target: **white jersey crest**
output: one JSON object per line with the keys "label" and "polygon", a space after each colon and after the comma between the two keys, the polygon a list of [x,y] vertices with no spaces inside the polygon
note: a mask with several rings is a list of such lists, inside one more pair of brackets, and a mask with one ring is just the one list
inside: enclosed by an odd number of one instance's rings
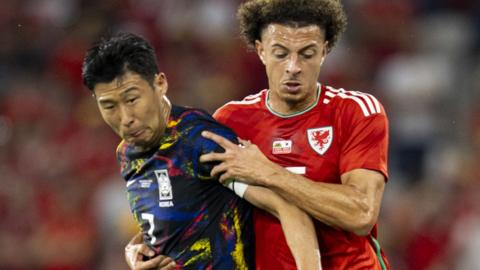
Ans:
{"label": "white jersey crest", "polygon": [[323,127],[308,129],[307,131],[307,135],[308,141],[313,150],[319,154],[322,155],[329,149],[333,140],[333,130],[332,126],[325,126],[327,127]]}
{"label": "white jersey crest", "polygon": [[163,207],[168,207],[173,206],[173,201],[172,203],[173,196],[173,192],[171,183],[170,179],[168,175],[168,170],[164,169],[162,170],[155,170],[155,174],[157,179],[158,184],[159,196],[160,206]]}

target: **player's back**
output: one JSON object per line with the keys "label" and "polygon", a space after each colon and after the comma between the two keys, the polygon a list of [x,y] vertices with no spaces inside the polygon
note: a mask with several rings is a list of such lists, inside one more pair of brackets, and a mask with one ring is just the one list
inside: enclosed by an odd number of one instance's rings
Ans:
{"label": "player's back", "polygon": [[206,165],[199,162],[199,155],[213,151],[221,151],[220,147],[211,141],[205,139],[199,134],[204,130],[209,130],[227,137],[232,140],[236,140],[236,136],[232,131],[216,122],[212,118],[202,111],[174,106],[163,138],[159,147],[143,153],[136,153],[134,148],[123,143],[118,148],[118,155],[124,177],[127,181],[127,192],[134,217],[141,225],[146,243],[155,249],[156,253],[169,256],[184,269],[254,269],[254,234],[251,219],[251,205],[210,177],[211,164]]}

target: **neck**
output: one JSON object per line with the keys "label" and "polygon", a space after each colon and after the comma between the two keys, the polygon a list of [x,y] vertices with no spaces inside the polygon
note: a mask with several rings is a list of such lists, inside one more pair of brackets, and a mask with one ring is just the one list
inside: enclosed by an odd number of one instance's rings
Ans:
{"label": "neck", "polygon": [[283,99],[274,93],[276,91],[268,91],[267,102],[267,106],[270,111],[276,115],[283,117],[287,117],[294,116],[300,114],[309,110],[317,104],[319,96],[319,88],[317,88],[313,95],[309,95],[305,98],[300,100],[287,100]]}

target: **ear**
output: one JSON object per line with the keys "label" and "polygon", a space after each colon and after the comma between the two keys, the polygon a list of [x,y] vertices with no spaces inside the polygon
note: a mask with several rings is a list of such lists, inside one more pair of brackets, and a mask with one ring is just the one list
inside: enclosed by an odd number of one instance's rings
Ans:
{"label": "ear", "polygon": [[164,73],[162,72],[160,73],[155,75],[154,80],[154,90],[158,90],[160,95],[165,96],[168,90],[168,82],[166,77]]}
{"label": "ear", "polygon": [[256,40],[255,42],[255,46],[257,54],[264,65],[265,65],[265,50],[263,44],[260,40]]}
{"label": "ear", "polygon": [[323,64],[324,61],[329,49],[329,45],[328,41],[325,41],[323,48],[321,60],[320,64]]}

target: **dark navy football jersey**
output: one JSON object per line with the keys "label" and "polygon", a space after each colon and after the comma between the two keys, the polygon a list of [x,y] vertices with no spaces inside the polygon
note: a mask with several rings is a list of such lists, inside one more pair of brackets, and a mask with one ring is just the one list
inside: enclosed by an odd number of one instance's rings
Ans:
{"label": "dark navy football jersey", "polygon": [[237,142],[236,136],[231,130],[215,121],[211,116],[200,110],[173,106],[165,132],[158,147],[145,152],[139,152],[132,146],[122,141],[117,150],[117,158],[121,166],[122,175],[126,181],[128,199],[135,219],[140,225],[146,243],[159,254],[167,255],[173,259],[181,269],[254,269],[254,234],[251,216],[253,207],[210,176],[210,170],[214,165],[199,163],[199,156],[210,151],[223,152],[222,148],[212,141],[201,137],[202,130],[208,130]]}

